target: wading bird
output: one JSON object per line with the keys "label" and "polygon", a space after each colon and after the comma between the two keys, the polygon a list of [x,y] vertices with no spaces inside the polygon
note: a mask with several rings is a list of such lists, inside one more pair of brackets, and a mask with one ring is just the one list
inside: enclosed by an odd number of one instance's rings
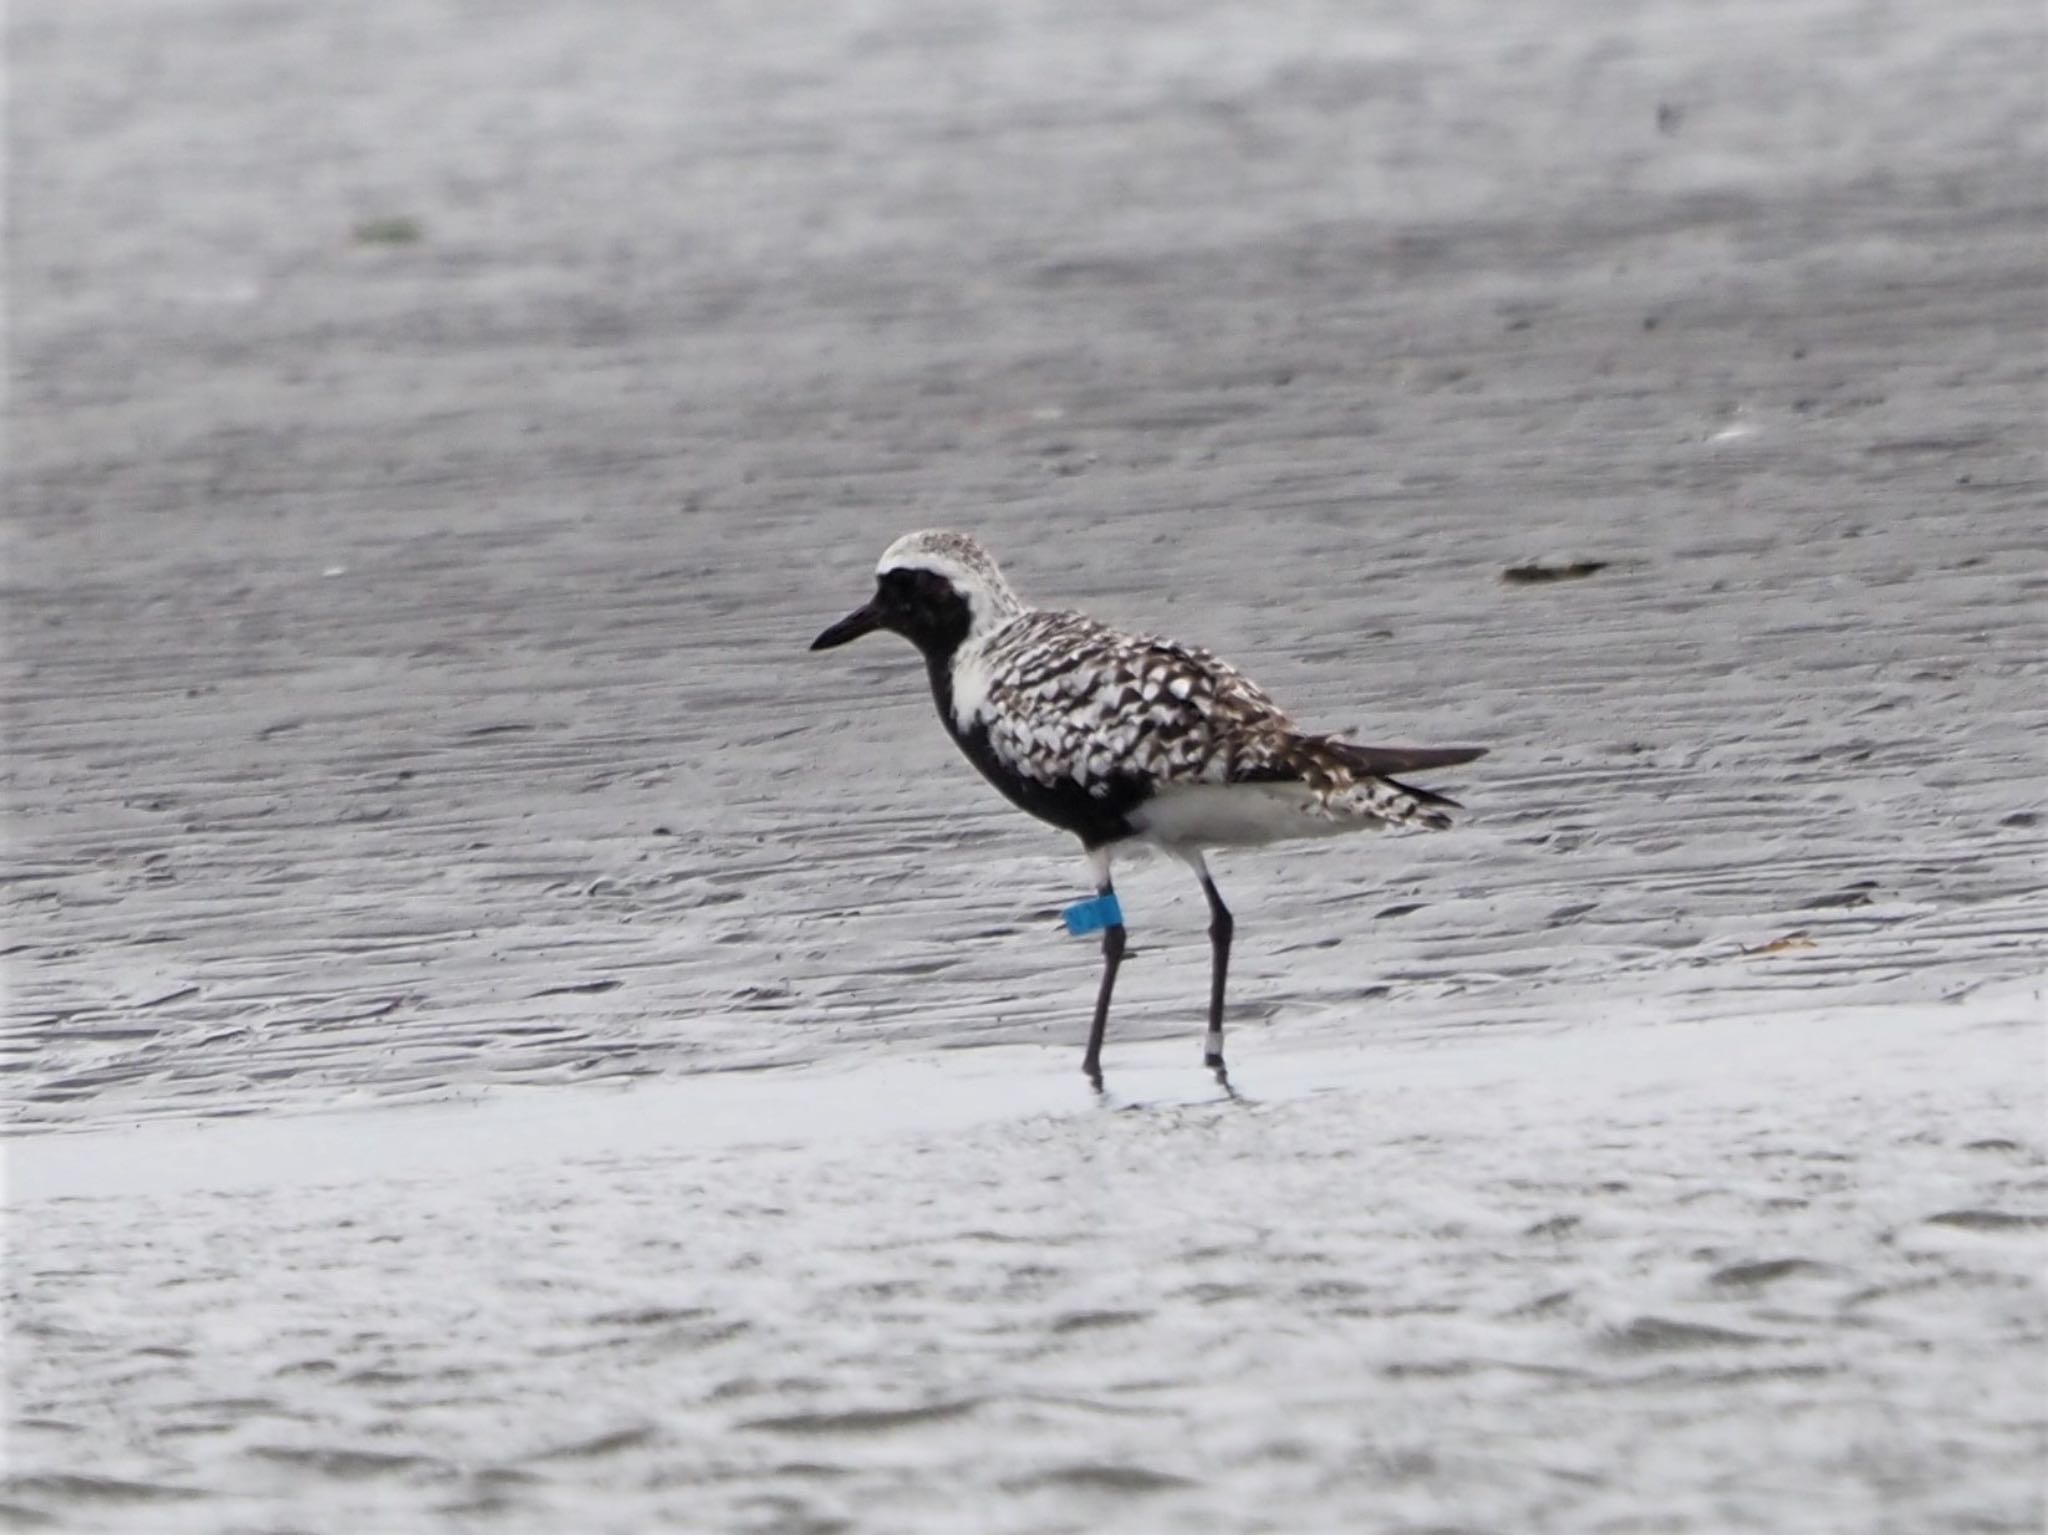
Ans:
{"label": "wading bird", "polygon": [[1170,641],[1123,634],[1081,614],[1025,607],[981,545],[954,531],[922,531],[900,538],[882,554],[873,598],[817,636],[810,649],[827,650],[881,628],[906,637],[923,653],[942,724],[969,759],[1014,805],[1080,838],[1098,893],[1065,913],[1072,932],[1102,931],[1104,964],[1083,1067],[1099,1089],[1101,1044],[1126,935],[1111,876],[1112,850],[1130,841],[1151,844],[1186,862],[1199,879],[1211,913],[1212,974],[1204,1061],[1224,1082],[1223,1009],[1234,921],[1210,877],[1203,851],[1395,826],[1445,830],[1456,802],[1392,776],[1460,765],[1484,755],[1484,748],[1373,747],[1302,731],[1257,685],[1211,653]]}

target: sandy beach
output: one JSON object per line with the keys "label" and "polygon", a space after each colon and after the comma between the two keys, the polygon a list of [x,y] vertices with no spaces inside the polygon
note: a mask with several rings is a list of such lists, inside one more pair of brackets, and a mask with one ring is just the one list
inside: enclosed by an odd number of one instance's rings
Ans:
{"label": "sandy beach", "polygon": [[[4,702],[8,1514],[28,1527],[137,1530],[2035,1531],[2044,1517],[2048,1062],[2042,996],[2048,596],[2048,131],[2039,7],[1407,5],[1160,6],[520,7],[117,1],[11,12]],[[926,524],[974,530],[1028,596],[1219,650],[1317,726],[1390,741],[1486,743],[1458,830],[1217,859],[1237,920],[1230,1102],[1199,1071],[1205,912],[1184,870],[1140,866],[1120,881],[1133,938],[1098,1102],[1077,1069],[1097,960],[1056,918],[1086,888],[1072,847],[1003,806],[944,740],[914,655],[883,643],[812,657],[807,640],[866,594],[880,548]]]}

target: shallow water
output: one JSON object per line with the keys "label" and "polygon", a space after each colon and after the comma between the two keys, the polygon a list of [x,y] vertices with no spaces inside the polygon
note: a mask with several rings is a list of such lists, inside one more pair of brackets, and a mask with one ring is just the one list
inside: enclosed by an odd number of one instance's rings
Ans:
{"label": "shallow water", "polygon": [[1646,1022],[1281,1053],[1242,1100],[1199,1089],[1181,1049],[1131,1046],[1124,1087],[1099,1107],[1040,1050],[1003,1049],[607,1091],[520,1093],[476,1105],[149,1129],[27,1143],[10,1173],[35,1216],[18,1234],[17,1452],[44,1470],[14,1479],[13,1501],[121,1529],[466,1527],[764,1529],[2022,1529],[2038,1517],[2048,1180],[2035,991],[1935,1009],[1842,1009],[1692,1026]]}
{"label": "shallow water", "polygon": [[[300,10],[132,1],[13,17],[5,799],[12,1512],[74,1528],[2031,1529],[2039,1525],[2042,861],[2048,384],[2036,7],[1793,6],[1189,8],[1154,18],[1047,0],[979,12],[899,0],[820,15],[538,8],[491,21],[443,4]],[[1056,929],[1082,878],[1068,848],[995,801],[938,732],[914,656],[883,643],[807,656],[893,535],[932,522],[980,532],[1028,595],[1216,647],[1319,726],[1386,740],[1487,743],[1457,832],[1218,860],[1239,923],[1231,1049],[1243,1103],[1218,1102],[1196,1065],[1207,917],[1183,870],[1120,874],[1134,936],[1097,1106],[1075,1069],[1096,959]],[[1602,564],[1583,580],[1504,581],[1530,562]]]}

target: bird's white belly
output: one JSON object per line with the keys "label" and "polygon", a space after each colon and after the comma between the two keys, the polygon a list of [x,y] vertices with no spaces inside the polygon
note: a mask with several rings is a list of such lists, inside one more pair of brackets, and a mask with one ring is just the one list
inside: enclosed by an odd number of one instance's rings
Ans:
{"label": "bird's white belly", "polygon": [[1323,836],[1377,828],[1382,823],[1370,818],[1336,818],[1317,812],[1311,792],[1301,783],[1254,783],[1246,784],[1176,784],[1163,786],[1128,817],[1142,839],[1167,848],[1257,846],[1285,839]]}

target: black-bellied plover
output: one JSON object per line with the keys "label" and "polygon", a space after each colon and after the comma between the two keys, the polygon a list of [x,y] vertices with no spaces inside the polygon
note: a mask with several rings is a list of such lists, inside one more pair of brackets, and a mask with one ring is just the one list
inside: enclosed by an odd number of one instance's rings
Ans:
{"label": "black-bellied plover", "polygon": [[1065,912],[1071,932],[1102,931],[1103,969],[1083,1067],[1101,1086],[1100,1056],[1112,993],[1125,946],[1125,927],[1112,882],[1112,852],[1127,841],[1151,844],[1187,862],[1200,880],[1211,914],[1212,973],[1204,1062],[1224,1079],[1223,1008],[1233,921],[1208,872],[1204,851],[1391,826],[1445,829],[1452,800],[1389,776],[1459,765],[1484,755],[1484,748],[1371,747],[1303,731],[1255,684],[1213,654],[1167,640],[1126,635],[1078,613],[1027,608],[977,541],[951,531],[922,531],[897,539],[878,561],[875,597],[817,636],[810,649],[831,649],[880,628],[901,634],[923,652],[942,723],[972,763],[1016,806],[1080,838],[1098,894]]}

